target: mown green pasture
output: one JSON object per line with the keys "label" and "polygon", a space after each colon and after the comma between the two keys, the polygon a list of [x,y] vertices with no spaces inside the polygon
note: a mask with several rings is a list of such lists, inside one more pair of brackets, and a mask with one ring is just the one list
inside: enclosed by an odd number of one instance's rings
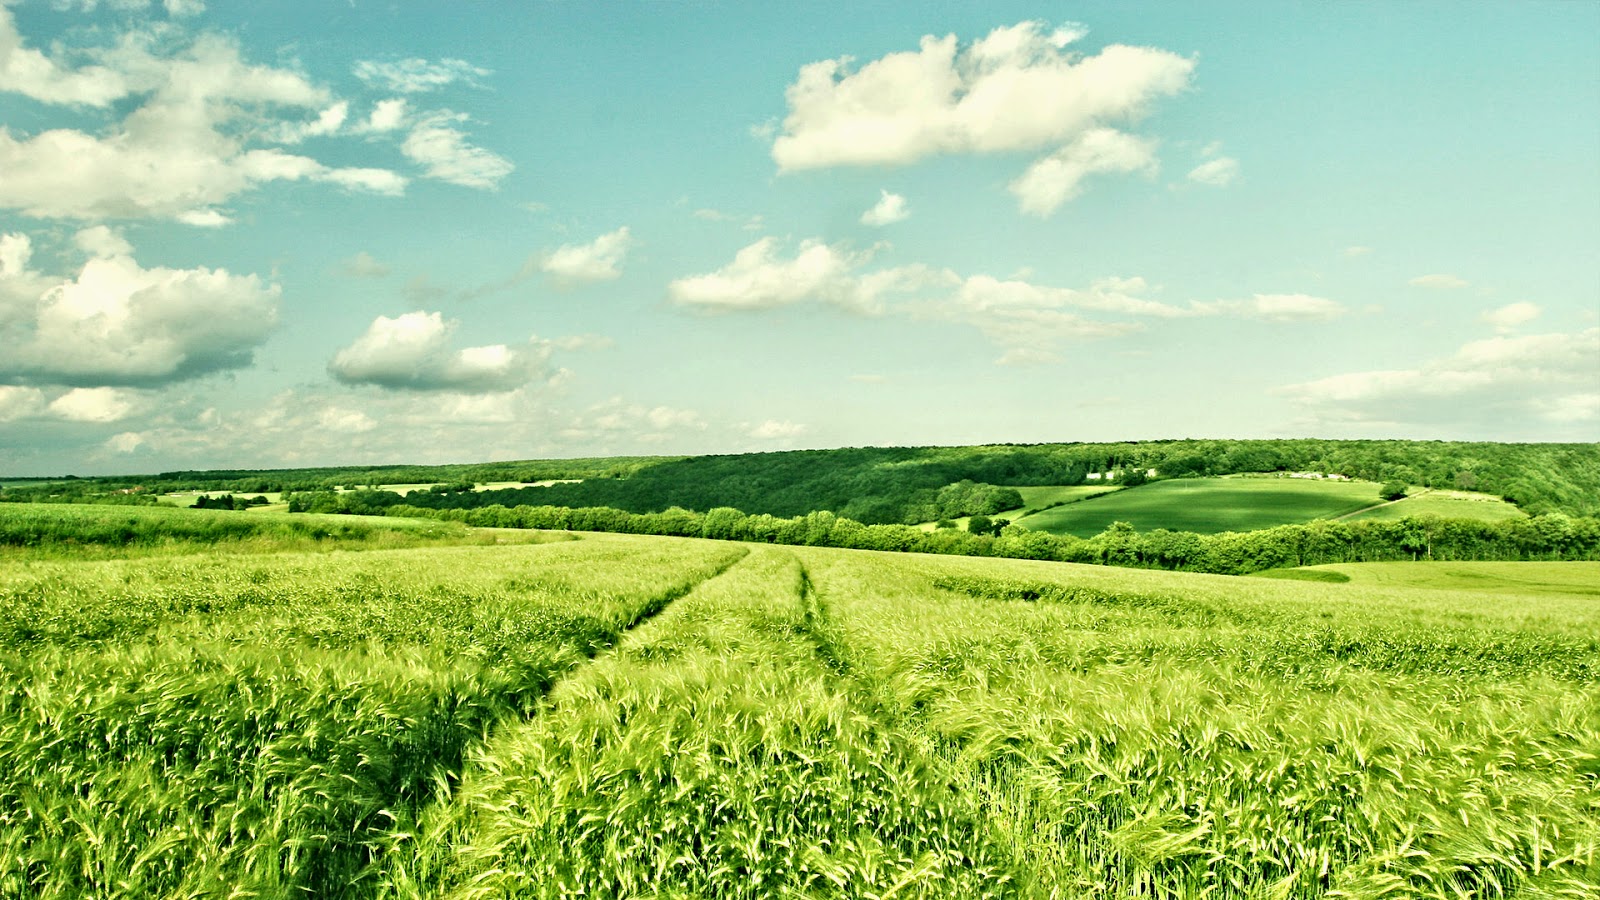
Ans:
{"label": "mown green pasture", "polygon": [[1345,515],[1379,503],[1377,484],[1362,482],[1340,482],[1272,477],[1222,477],[1218,478],[1190,478],[1159,481],[1051,509],[1021,519],[1017,523],[1034,530],[1091,538],[1116,521],[1126,521],[1142,532],[1159,528],[1207,534],[1229,531],[1248,531]]}
{"label": "mown green pasture", "polygon": [[1150,898],[1595,897],[1600,885],[1600,607],[1592,593],[1596,564],[1498,564],[1495,579],[1470,579],[1471,567],[1430,570],[1419,587],[1382,567],[1340,566],[1350,582],[1321,584],[1030,562],[587,533],[562,543],[239,556],[221,553],[101,561],[31,560],[0,580],[0,897],[669,898]]}
{"label": "mown green pasture", "polygon": [[1457,491],[1425,491],[1392,503],[1382,505],[1353,515],[1351,519],[1382,519],[1389,520],[1430,515],[1442,518],[1473,519],[1485,521],[1500,521],[1525,517],[1526,513],[1516,506],[1492,495]]}

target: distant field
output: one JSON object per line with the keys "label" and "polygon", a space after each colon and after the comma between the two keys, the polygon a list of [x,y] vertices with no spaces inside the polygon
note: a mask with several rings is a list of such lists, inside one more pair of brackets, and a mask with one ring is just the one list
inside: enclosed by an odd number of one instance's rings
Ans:
{"label": "distant field", "polygon": [[[215,491],[194,491],[174,492],[160,495],[158,499],[161,504],[182,507],[191,507],[199,497],[204,496],[213,498],[231,494],[240,499],[261,496],[266,498],[269,504],[282,504],[282,495],[278,492],[242,492],[217,490]],[[262,509],[265,507],[252,507],[252,509]]]}
{"label": "distant field", "polygon": [[[1020,516],[1024,511],[1054,504],[1063,504],[1077,502],[1086,498],[1119,490],[1117,486],[1097,485],[1075,486],[1027,486],[1014,488],[1023,496],[1024,506],[998,512],[994,517],[1007,519],[1020,524],[1026,524],[1027,517]],[[958,530],[966,530],[971,517],[962,517],[951,520]],[[937,522],[926,522],[917,526],[926,531],[936,530]]]}
{"label": "distant field", "polygon": [[1378,503],[1379,485],[1368,482],[1338,482],[1269,477],[1223,477],[1166,480],[1123,490],[1111,495],[1071,504],[1030,516],[1018,523],[1035,530],[1090,538],[1115,521],[1126,521],[1142,532],[1159,528],[1200,533],[1254,530],[1344,515]]}
{"label": "distant field", "polygon": [[1086,484],[1074,486],[1049,486],[1017,487],[1024,500],[1024,506],[1028,509],[1036,509],[1055,503],[1073,503],[1098,494],[1103,494],[1122,489],[1115,485]]}
{"label": "distant field", "polygon": [[1380,506],[1351,516],[1350,520],[1376,519],[1387,520],[1428,515],[1444,518],[1474,519],[1488,521],[1499,521],[1525,517],[1525,513],[1515,505],[1493,495],[1458,491],[1430,491],[1390,504]]}
{"label": "distant field", "polygon": [[1347,577],[1353,585],[1392,588],[1422,588],[1444,590],[1490,592],[1500,594],[1534,594],[1573,597],[1600,597],[1600,562],[1378,562],[1328,565],[1288,571],[1336,573]]}

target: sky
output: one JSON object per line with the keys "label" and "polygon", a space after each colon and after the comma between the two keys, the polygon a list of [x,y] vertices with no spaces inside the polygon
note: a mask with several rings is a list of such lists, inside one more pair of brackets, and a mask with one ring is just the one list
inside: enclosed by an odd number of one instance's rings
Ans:
{"label": "sky", "polygon": [[759,451],[838,446],[1294,437],[1533,441],[1600,441],[1600,2],[1367,3],[726,2],[227,3],[197,0],[0,0],[0,476]]}

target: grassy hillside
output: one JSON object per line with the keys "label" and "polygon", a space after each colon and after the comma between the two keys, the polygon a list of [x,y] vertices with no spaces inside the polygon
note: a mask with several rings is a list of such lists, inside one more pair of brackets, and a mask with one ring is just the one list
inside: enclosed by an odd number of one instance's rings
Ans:
{"label": "grassy hillside", "polygon": [[1496,595],[1550,595],[1574,598],[1600,598],[1600,563],[1580,562],[1541,562],[1519,563],[1493,562],[1438,562],[1421,564],[1387,563],[1340,564],[1314,567],[1298,571],[1329,572],[1345,576],[1350,584],[1360,587],[1410,588],[1451,591],[1465,591]]}
{"label": "grassy hillside", "polygon": [[1600,742],[1600,609],[1591,593],[1594,569],[1434,569],[1423,588],[1356,566],[1345,584],[1299,583],[1043,563],[592,534],[562,543],[513,547],[426,547],[352,554],[196,555],[98,561],[35,561],[0,571],[0,897],[565,898],[576,896],[997,898],[1499,896],[1593,896],[1600,887],[1600,795],[1592,754]]}
{"label": "grassy hillside", "polygon": [[1444,518],[1473,519],[1487,521],[1501,521],[1526,516],[1522,510],[1498,497],[1476,492],[1444,491],[1425,491],[1405,498],[1399,501],[1370,509],[1354,515],[1351,519],[1369,519],[1390,520],[1428,515]]}
{"label": "grassy hillside", "polygon": [[1181,479],[1161,481],[1045,511],[1019,519],[1017,524],[1039,531],[1089,537],[1102,531],[1113,522],[1125,520],[1140,530],[1164,529],[1208,534],[1230,531],[1249,531],[1345,515],[1379,503],[1378,485],[1367,482],[1340,482],[1268,477],[1230,477]]}

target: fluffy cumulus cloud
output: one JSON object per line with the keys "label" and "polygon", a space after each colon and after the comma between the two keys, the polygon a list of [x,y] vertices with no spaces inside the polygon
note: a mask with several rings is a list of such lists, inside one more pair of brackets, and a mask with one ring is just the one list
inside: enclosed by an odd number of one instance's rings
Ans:
{"label": "fluffy cumulus cloud", "polygon": [[340,130],[349,109],[295,70],[246,63],[235,42],[213,35],[201,35],[174,51],[145,31],[128,33],[114,48],[81,50],[65,62],[26,46],[7,8],[0,6],[0,90],[20,93],[46,103],[126,112],[96,132],[63,127],[27,134],[0,127],[0,205],[37,217],[78,219],[157,218],[204,226],[226,224],[229,219],[221,207],[237,196],[267,182],[309,180],[380,194],[401,194],[406,178],[383,168],[329,166],[309,156],[286,151],[282,146]]}
{"label": "fluffy cumulus cloud", "polygon": [[1148,143],[1110,128],[1138,118],[1154,99],[1175,94],[1187,87],[1195,61],[1160,49],[1111,45],[1090,56],[1070,49],[1086,33],[1076,26],[1051,30],[1041,22],[1025,21],[963,46],[954,35],[923,37],[918,50],[892,53],[855,68],[847,57],[806,64],[786,93],[788,112],[772,142],[772,156],[782,171],[845,165],[902,165],[936,155],[1048,151],[1012,187],[1035,210],[1070,199],[1083,177],[1093,172],[1137,171],[1151,166]]}
{"label": "fluffy cumulus cloud", "polygon": [[869,253],[856,252],[815,239],[803,241],[792,256],[784,255],[777,240],[767,236],[741,249],[729,264],[717,270],[672,281],[668,289],[671,300],[681,306],[708,311],[724,311],[774,308],[804,302],[821,302],[859,311],[878,311],[887,295],[913,288],[925,278],[926,272],[919,267],[889,268],[861,273],[862,266],[871,258]]}
{"label": "fluffy cumulus cloud", "polygon": [[1484,313],[1482,319],[1504,335],[1538,318],[1542,312],[1541,308],[1535,304],[1523,301],[1510,304]]}
{"label": "fluffy cumulus cloud", "polygon": [[1452,355],[1411,368],[1354,372],[1283,387],[1279,393],[1300,407],[1311,421],[1323,426],[1374,429],[1411,427],[1437,435],[1441,426],[1464,436],[1504,436],[1508,424],[1525,429],[1522,436],[1540,439],[1591,439],[1600,418],[1600,327],[1579,332],[1497,337],[1469,342]]}
{"label": "fluffy cumulus cloud", "polygon": [[277,322],[279,289],[253,275],[234,275],[223,269],[143,268],[134,258],[132,248],[112,230],[100,226],[78,233],[75,243],[89,258],[73,277],[50,276],[31,268],[31,239],[18,233],[0,237],[0,336],[8,351],[0,357],[0,378],[23,383],[84,386],[157,385],[248,365]]}
{"label": "fluffy cumulus cloud", "polygon": [[143,392],[131,389],[105,387],[79,388],[43,388],[13,385],[0,385],[0,423],[23,421],[47,422],[52,421],[98,425],[119,422],[143,410],[148,404]]}
{"label": "fluffy cumulus cloud", "polygon": [[899,222],[909,218],[906,197],[881,189],[879,201],[860,216],[861,223],[871,226],[880,227]]}
{"label": "fluffy cumulus cloud", "polygon": [[612,280],[620,276],[620,265],[633,242],[629,229],[625,226],[605,234],[586,244],[568,244],[546,254],[539,263],[540,270],[549,275],[559,284],[572,285]]}
{"label": "fluffy cumulus cloud", "polygon": [[70,389],[51,402],[48,407],[49,412],[66,421],[102,424],[120,421],[128,417],[135,409],[136,399],[133,392],[123,389],[104,387]]}
{"label": "fluffy cumulus cloud", "polygon": [[458,323],[445,320],[440,312],[415,311],[391,318],[380,315],[354,343],[338,352],[329,364],[329,373],[344,384],[373,385],[394,390],[475,393],[512,391],[548,374],[549,344],[534,339],[519,347],[498,344],[455,349],[450,341]]}
{"label": "fluffy cumulus cloud", "polygon": [[[19,32],[9,7],[0,3],[0,91],[20,94],[42,103],[76,108],[73,125],[33,130],[0,124],[0,207],[35,217],[92,220],[148,218],[214,228],[232,221],[226,206],[240,196],[276,181],[314,181],[346,190],[393,196],[405,192],[409,177],[383,166],[331,165],[299,149],[314,137],[359,136],[400,141],[400,151],[425,177],[474,188],[493,188],[513,169],[510,161],[469,141],[465,115],[447,110],[413,110],[403,96],[380,100],[363,115],[295,68],[249,63],[234,40],[207,32],[192,36],[177,25],[133,27],[109,46],[33,48]],[[405,60],[393,63],[362,63],[356,71],[365,81],[395,93],[412,94],[489,74],[460,60]]]}
{"label": "fluffy cumulus cloud", "polygon": [[470,143],[459,125],[468,119],[464,114],[442,111],[424,116],[415,124],[400,147],[407,158],[422,166],[429,177],[462,186],[481,189],[494,189],[514,168],[511,162],[488,150]]}
{"label": "fluffy cumulus cloud", "polygon": [[1081,192],[1081,183],[1089,176],[1102,173],[1154,172],[1156,165],[1154,142],[1107,128],[1097,128],[1084,133],[1057,152],[1034,162],[1008,189],[1018,198],[1020,208],[1027,213],[1040,216],[1048,215]]}

